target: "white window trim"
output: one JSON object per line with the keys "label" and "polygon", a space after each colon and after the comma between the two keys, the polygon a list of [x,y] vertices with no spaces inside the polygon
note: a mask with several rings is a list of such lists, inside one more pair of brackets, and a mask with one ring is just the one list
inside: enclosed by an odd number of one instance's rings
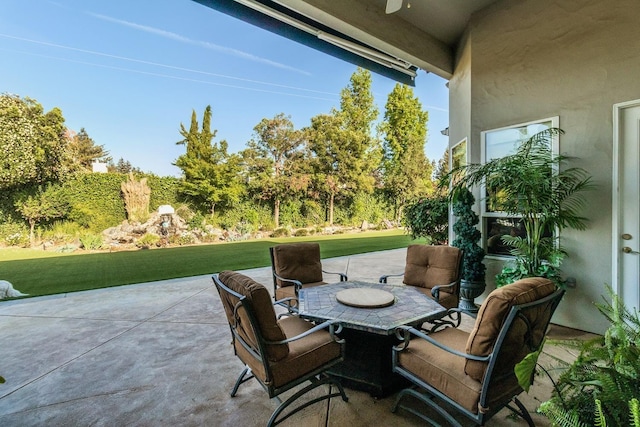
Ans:
{"label": "white window trim", "polygon": [[[489,212],[486,208],[486,188],[484,182],[480,187],[480,221],[482,237],[481,240],[482,246],[486,253],[485,257],[492,259],[496,259],[501,260],[513,258],[512,256],[500,254],[489,254],[487,250],[487,237],[488,231],[486,228],[486,218],[512,218],[518,216],[510,215],[504,212]],[[535,120],[516,124],[499,128],[492,129],[485,131],[481,131],[481,162],[483,165],[486,161],[486,136],[491,133],[535,124],[539,124],[547,122],[551,122],[551,127],[555,128],[559,128],[559,116],[554,116],[543,119]],[[556,135],[551,138],[552,155],[559,155],[559,136]]]}

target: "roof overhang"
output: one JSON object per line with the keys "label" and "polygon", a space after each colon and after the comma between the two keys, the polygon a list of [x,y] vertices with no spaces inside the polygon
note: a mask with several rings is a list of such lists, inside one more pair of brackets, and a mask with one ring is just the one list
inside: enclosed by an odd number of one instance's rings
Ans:
{"label": "roof overhang", "polygon": [[[326,21],[332,21],[331,15],[321,11],[305,2],[294,2],[298,8],[294,10],[291,5],[285,5],[286,1],[258,0],[195,0],[201,4],[298,42],[333,56],[410,86],[415,86],[415,78],[418,68],[424,68],[414,64],[410,56],[397,55],[398,51],[386,43],[370,44],[361,40],[372,39],[363,33],[358,37],[358,29],[350,26],[352,35],[334,29],[343,26],[333,22],[322,23],[316,16],[324,16]],[[335,0],[333,3],[350,3]]]}

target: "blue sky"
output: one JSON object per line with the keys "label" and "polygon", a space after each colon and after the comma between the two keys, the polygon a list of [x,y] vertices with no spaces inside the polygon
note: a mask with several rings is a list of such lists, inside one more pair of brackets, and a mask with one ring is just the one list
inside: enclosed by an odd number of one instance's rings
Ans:
{"label": "blue sky", "polygon": [[[180,170],[171,164],[185,151],[178,144],[180,123],[189,124],[192,110],[196,110],[200,121],[206,105],[212,105],[212,128],[217,130],[215,141],[226,139],[232,152],[241,151],[253,135],[253,127],[263,119],[282,113],[290,116],[297,129],[307,126],[313,116],[329,112],[332,107],[339,107],[339,93],[349,82],[355,66],[228,16],[190,0],[116,0],[112,1],[62,0],[1,0],[0,9],[0,92],[36,99],[47,111],[56,106],[62,110],[68,127],[77,131],[83,126],[97,144],[103,144],[115,161],[121,157],[143,170],[158,174],[179,176]],[[440,159],[447,145],[447,138],[439,132],[448,126],[448,90],[444,79],[419,71],[414,92],[429,114],[427,156],[432,160]],[[374,73],[372,89],[382,118],[386,99],[396,82]]]}

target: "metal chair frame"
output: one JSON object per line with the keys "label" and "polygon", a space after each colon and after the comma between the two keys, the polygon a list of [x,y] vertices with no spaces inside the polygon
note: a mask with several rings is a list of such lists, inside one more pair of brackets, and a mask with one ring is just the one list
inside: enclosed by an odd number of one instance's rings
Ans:
{"label": "metal chair frame", "polygon": [[[459,352],[444,345],[422,331],[412,327],[403,326],[396,329],[396,337],[403,342],[393,348],[392,363],[393,371],[405,377],[422,390],[423,393],[412,388],[402,390],[397,397],[391,412],[396,412],[398,408],[402,408],[434,426],[440,425],[425,414],[399,403],[407,395],[412,396],[429,406],[447,420],[448,425],[461,427],[460,423],[444,408],[439,405],[436,399],[440,399],[479,425],[483,425],[491,417],[505,407],[523,418],[530,427],[536,427],[528,411],[515,394],[506,401],[488,408],[487,403],[489,388],[499,353],[511,327],[516,319],[522,319],[527,326],[527,344],[531,352],[538,351],[543,342],[532,343],[531,331],[532,327],[522,311],[526,309],[541,305],[547,305],[546,309],[549,313],[546,329],[554,312],[566,291],[559,289],[543,298],[526,304],[514,305],[511,309],[499,332],[496,342],[491,353],[486,356],[477,356]],[[404,350],[409,344],[411,339],[416,337],[426,340],[436,346],[454,355],[470,360],[489,362],[483,378],[479,404],[480,409],[476,415],[412,373],[398,365],[398,353]],[[512,400],[516,404],[517,409],[511,405]]]}
{"label": "metal chair frame", "polygon": [[[217,274],[212,277],[220,296],[224,291],[239,299],[234,308],[234,324],[229,324],[232,337],[232,342],[236,356],[235,341],[239,343],[254,357],[261,362],[265,371],[266,378],[265,382],[254,376],[247,364],[242,371],[236,381],[231,392],[231,397],[235,397],[240,385],[253,378],[266,390],[270,398],[275,398],[281,403],[272,414],[267,424],[268,427],[276,425],[303,409],[317,402],[339,396],[347,403],[348,399],[340,382],[334,377],[324,371],[344,360],[345,348],[344,340],[339,339],[336,335],[342,328],[340,324],[334,321],[326,321],[299,335],[280,341],[269,341],[264,339],[257,322],[257,318],[252,304],[246,297],[234,291],[221,282]],[[270,345],[285,344],[298,340],[323,329],[329,329],[332,338],[341,345],[341,356],[280,387],[274,387],[273,374],[269,361],[266,355],[266,346]],[[279,415],[298,398],[310,391],[325,384],[332,385],[337,388],[337,392],[329,392],[325,395],[313,399],[295,408],[276,421]],[[250,320],[252,330],[257,340],[257,349],[244,340],[237,330],[239,317],[238,310],[242,306]],[[310,381],[311,383],[283,401],[277,396],[305,382]]]}

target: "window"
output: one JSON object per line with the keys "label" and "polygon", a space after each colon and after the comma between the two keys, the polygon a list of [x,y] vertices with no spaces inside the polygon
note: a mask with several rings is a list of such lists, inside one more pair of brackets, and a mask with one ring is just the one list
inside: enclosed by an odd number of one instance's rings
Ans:
{"label": "window", "polygon": [[[514,153],[521,143],[541,131],[553,127],[559,127],[559,117],[555,117],[542,120],[481,132],[482,148],[482,162],[506,156]],[[490,191],[499,191],[499,189],[488,189],[483,187],[484,200],[481,204],[481,217],[483,240],[483,246],[488,255],[505,256],[510,255],[510,247],[505,245],[501,239],[501,235],[523,235],[524,231],[520,218],[511,216],[501,211],[499,202],[491,204],[487,196]],[[553,155],[558,154],[558,138],[552,138],[552,148]],[[546,230],[544,235],[551,236],[554,230]]]}

